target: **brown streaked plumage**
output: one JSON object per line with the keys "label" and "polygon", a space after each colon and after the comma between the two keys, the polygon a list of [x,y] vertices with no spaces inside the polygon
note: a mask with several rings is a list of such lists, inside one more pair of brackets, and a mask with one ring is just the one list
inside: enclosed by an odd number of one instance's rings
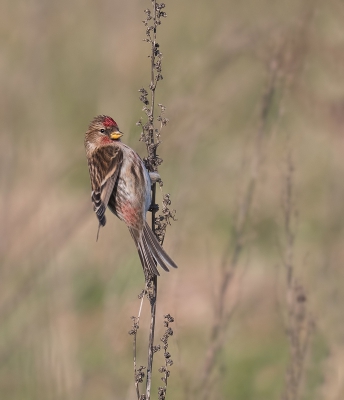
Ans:
{"label": "brown streaked plumage", "polygon": [[[107,207],[121,220],[125,222],[136,245],[141,262],[146,276],[160,275],[156,267],[157,262],[164,270],[169,271],[169,267],[178,267],[163,249],[144,218],[151,204],[151,178],[140,157],[135,151],[120,141],[121,133],[116,122],[110,117],[103,115],[99,115],[92,120],[85,135],[85,146],[91,182],[92,192],[91,196],[95,212],[99,221],[98,233],[101,226],[105,226],[106,222],[105,212]],[[156,175],[152,174],[152,178],[156,179]]]}

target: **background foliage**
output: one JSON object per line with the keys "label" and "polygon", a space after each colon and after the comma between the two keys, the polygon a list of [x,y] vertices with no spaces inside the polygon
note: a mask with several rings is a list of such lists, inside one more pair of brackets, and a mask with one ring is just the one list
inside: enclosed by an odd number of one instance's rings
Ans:
{"label": "background foliage", "polygon": [[[189,398],[202,387],[200,372],[209,343],[224,256],[234,237],[236,216],[252,173],[256,175],[255,188],[234,279],[224,301],[226,305],[237,304],[226,331],[224,347],[216,361],[211,399],[278,399],[283,389],[289,349],[283,321],[286,293],[282,256],[287,246],[282,203],[289,153],[293,161],[293,269],[307,294],[307,304],[316,324],[304,370],[301,399],[340,400],[344,395],[342,368],[344,361],[343,283],[344,117],[344,5],[338,0],[319,1],[225,0],[189,2],[176,0],[166,3],[167,17],[159,33],[164,59],[163,81],[158,88],[158,101],[167,106],[168,123],[159,152],[165,162],[160,169],[165,191],[171,193],[178,220],[168,230],[164,246],[181,267],[160,277],[158,315],[171,313],[176,320],[170,347],[174,362],[169,387],[170,398]],[[91,119],[99,113],[112,115],[125,133],[124,141],[144,156],[145,146],[139,142],[140,129],[135,125],[142,114],[137,90],[149,81],[148,49],[144,43],[143,10],[147,5],[141,1],[80,0],[52,2],[37,0],[3,0],[0,5],[0,191],[0,399],[134,399],[132,371],[131,338],[127,333],[138,307],[137,295],[143,287],[143,276],[134,246],[124,224],[111,217],[95,243],[97,222],[91,208],[89,180],[82,137]],[[257,155],[255,137],[263,125],[258,165],[251,162]],[[274,75],[271,96],[265,115],[266,90]]]}

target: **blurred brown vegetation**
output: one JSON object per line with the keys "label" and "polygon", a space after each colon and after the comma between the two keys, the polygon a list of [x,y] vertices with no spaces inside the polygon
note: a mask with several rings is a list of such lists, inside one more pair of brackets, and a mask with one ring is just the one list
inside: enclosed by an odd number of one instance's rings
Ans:
{"label": "blurred brown vegetation", "polygon": [[[283,391],[290,350],[283,320],[288,300],[283,255],[288,250],[283,207],[289,153],[293,163],[293,271],[306,293],[308,307],[316,323],[305,362],[300,393],[301,399],[344,399],[344,322],[343,317],[344,205],[344,4],[338,0],[318,1],[227,0],[188,2],[176,0],[167,2],[167,17],[160,31],[164,79],[158,88],[157,99],[167,107],[168,123],[159,155],[165,160],[160,171],[179,218],[168,230],[164,246],[181,267],[160,277],[158,316],[170,312],[175,318],[175,334],[169,343],[174,362],[168,392],[169,398],[187,399],[203,387],[200,379],[209,345],[224,264],[233,256],[237,218],[253,176],[254,185],[232,281],[223,299],[225,309],[236,307],[223,333],[222,347],[214,362],[210,399],[279,399]],[[135,124],[142,114],[137,89],[149,83],[148,49],[144,42],[143,1],[83,1],[3,0],[0,5],[0,180],[1,188],[0,205],[0,399],[133,399],[135,395],[132,373],[132,339],[127,333],[139,306],[137,295],[143,287],[143,276],[135,249],[125,226],[112,216],[95,243],[97,224],[90,202],[90,188],[82,138],[89,121],[99,113],[112,115],[125,133],[124,141],[144,156],[145,146],[137,141],[141,132]],[[157,321],[157,338],[164,331]],[[138,356],[145,362],[145,345]],[[160,385],[158,372],[153,387]],[[156,370],[161,365],[157,355]],[[148,329],[141,323],[140,332]]]}

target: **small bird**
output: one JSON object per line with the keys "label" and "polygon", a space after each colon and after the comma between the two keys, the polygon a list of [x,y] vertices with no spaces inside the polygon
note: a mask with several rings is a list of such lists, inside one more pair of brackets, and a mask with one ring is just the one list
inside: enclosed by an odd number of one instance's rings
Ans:
{"label": "small bird", "polygon": [[110,116],[100,115],[92,120],[86,133],[84,141],[90,176],[92,191],[91,197],[96,215],[99,221],[97,240],[100,227],[106,224],[105,212],[107,207],[121,220],[125,222],[136,245],[143,269],[146,277],[150,276],[159,275],[156,265],[159,264],[165,271],[169,271],[169,267],[177,268],[176,264],[163,249],[146,221],[146,214],[151,204],[151,186],[160,176],[156,173],[149,173],[139,155],[119,139],[124,135],[119,129],[117,124]]}

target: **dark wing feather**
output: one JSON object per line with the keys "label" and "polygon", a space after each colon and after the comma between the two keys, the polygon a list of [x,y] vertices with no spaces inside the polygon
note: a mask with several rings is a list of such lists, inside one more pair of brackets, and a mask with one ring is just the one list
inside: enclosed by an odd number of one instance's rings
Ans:
{"label": "dark wing feather", "polygon": [[123,154],[121,150],[114,146],[102,146],[94,152],[92,156],[89,160],[89,167],[92,187],[93,191],[91,196],[95,212],[99,221],[98,234],[100,226],[105,226],[106,222],[105,213],[109,200],[117,179],[123,160]]}
{"label": "dark wing feather", "polygon": [[95,213],[96,213],[98,219],[101,226],[105,226],[106,222],[105,214],[106,208],[105,204],[102,202],[101,197],[101,191],[97,190],[98,191],[92,191],[91,197],[93,204]]}

